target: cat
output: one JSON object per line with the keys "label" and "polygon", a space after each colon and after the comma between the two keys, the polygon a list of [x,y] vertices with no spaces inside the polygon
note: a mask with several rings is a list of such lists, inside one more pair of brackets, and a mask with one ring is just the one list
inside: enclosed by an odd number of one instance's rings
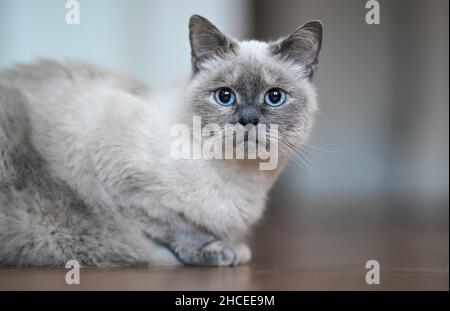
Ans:
{"label": "cat", "polygon": [[[75,259],[83,266],[170,266],[174,265],[231,266],[248,263],[252,256],[246,240],[252,227],[263,215],[267,194],[284,168],[293,148],[300,148],[310,134],[317,108],[317,93],[312,78],[317,66],[322,40],[322,22],[316,21],[308,22],[288,36],[272,42],[238,41],[224,34],[207,19],[194,14],[189,21],[189,38],[191,47],[192,73],[189,80],[162,91],[152,90],[136,79],[85,62],[44,60],[0,71],[0,266],[64,266],[67,261]],[[187,125],[194,115],[200,116],[205,123],[250,125],[277,124],[281,153],[275,170],[259,170],[257,159],[229,160],[175,160],[170,157],[171,126],[179,123]]]}

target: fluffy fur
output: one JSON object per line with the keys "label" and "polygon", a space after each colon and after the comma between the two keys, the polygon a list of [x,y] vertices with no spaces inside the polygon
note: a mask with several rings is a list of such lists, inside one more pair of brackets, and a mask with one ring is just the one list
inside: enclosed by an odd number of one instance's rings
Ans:
{"label": "fluffy fur", "polygon": [[[316,107],[316,92],[311,79],[320,48],[322,28],[320,22],[310,22],[285,39],[269,43],[253,41],[239,42],[226,36],[204,18],[194,15],[190,21],[193,74],[188,82],[163,91],[151,91],[141,81],[88,64],[77,62],[60,63],[49,60],[22,66],[0,72],[0,265],[63,266],[69,259],[76,259],[84,266],[161,265],[189,264],[196,265],[233,265],[248,262],[252,254],[244,242],[251,227],[263,214],[267,194],[284,166],[289,152],[280,156],[278,169],[270,171],[260,171],[256,160],[173,160],[170,156],[170,126],[179,123],[191,124],[193,115],[201,116],[205,123],[236,124],[240,113],[251,108],[261,115],[261,123],[278,124],[284,149],[300,147],[310,132]],[[222,107],[213,102],[211,94],[214,90],[225,86],[234,90],[238,99],[237,107]],[[288,91],[289,98],[283,106],[275,108],[266,107],[262,101],[265,92],[274,86]]]}

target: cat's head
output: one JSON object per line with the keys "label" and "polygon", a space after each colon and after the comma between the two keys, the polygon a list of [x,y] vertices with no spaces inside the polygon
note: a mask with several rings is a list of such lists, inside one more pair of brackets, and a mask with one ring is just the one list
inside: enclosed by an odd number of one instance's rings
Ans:
{"label": "cat's head", "polygon": [[223,34],[213,24],[203,17],[194,15],[189,22],[193,75],[191,83],[191,96],[194,113],[202,118],[204,124],[213,123],[222,126],[226,124],[278,124],[279,139],[294,147],[300,146],[309,135],[317,108],[315,88],[312,79],[318,63],[318,55],[321,48],[322,34],[322,23],[318,21],[308,22],[288,36],[273,42],[247,41],[240,42]]}

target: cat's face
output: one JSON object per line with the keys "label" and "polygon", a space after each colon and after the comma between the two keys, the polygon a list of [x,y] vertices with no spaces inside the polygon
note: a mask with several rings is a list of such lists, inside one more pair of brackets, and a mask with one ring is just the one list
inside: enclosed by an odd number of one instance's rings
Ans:
{"label": "cat's face", "polygon": [[192,51],[193,78],[191,84],[191,97],[194,113],[202,118],[202,124],[212,123],[221,125],[230,124],[255,125],[259,124],[278,125],[279,139],[292,147],[298,147],[305,141],[310,132],[317,107],[315,87],[312,83],[312,76],[316,67],[321,44],[322,26],[320,22],[309,22],[284,39],[268,43],[256,41],[239,42],[227,37],[208,21],[200,16],[193,16],[190,21],[190,39]]}

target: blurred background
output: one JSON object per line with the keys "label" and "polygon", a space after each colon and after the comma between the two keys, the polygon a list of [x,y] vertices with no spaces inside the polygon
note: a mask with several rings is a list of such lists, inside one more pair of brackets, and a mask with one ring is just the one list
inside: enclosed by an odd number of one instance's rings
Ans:
{"label": "blurred background", "polygon": [[[222,30],[239,39],[274,39],[289,33],[308,20],[319,19],[324,23],[324,35],[319,70],[315,77],[320,97],[320,111],[313,136],[303,151],[304,165],[291,163],[271,194],[267,218],[257,229],[261,238],[255,242],[256,258],[293,261],[302,264],[338,263],[351,267],[372,257],[388,264],[393,271],[431,272],[442,276],[440,286],[448,288],[449,131],[449,2],[445,0],[380,0],[380,25],[368,25],[365,21],[365,0],[225,0],[194,0],[186,1],[164,0],[80,0],[81,12],[80,25],[66,25],[65,20],[65,0],[0,0],[0,68],[42,57],[84,59],[131,73],[155,87],[161,87],[191,73],[187,23],[191,14],[200,14],[211,20]],[[289,222],[292,226],[272,226],[272,222]],[[272,238],[274,248],[269,255],[266,249]],[[281,244],[278,236],[289,237]],[[301,251],[302,256],[291,255]]]}

